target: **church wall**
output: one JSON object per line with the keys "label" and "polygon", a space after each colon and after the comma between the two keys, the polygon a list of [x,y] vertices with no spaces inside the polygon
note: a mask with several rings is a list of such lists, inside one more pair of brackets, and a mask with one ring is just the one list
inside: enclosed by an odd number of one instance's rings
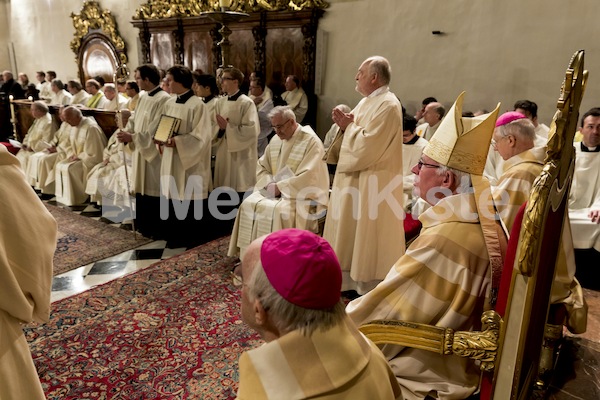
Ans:
{"label": "church wall", "polygon": [[[58,78],[65,82],[70,79],[77,79],[77,67],[74,53],[69,46],[75,31],[72,22],[71,13],[80,13],[83,0],[12,0],[11,5],[8,11],[11,24],[10,36],[14,44],[17,61],[18,69],[29,74],[30,80],[35,81],[35,70],[53,70],[57,72]],[[100,5],[103,10],[110,10],[116,20],[118,30],[126,43],[129,59],[137,66],[138,59],[137,40],[138,30],[131,25],[130,21],[141,1],[137,0],[99,0]],[[0,13],[4,15],[4,10],[0,9]],[[0,21],[4,17],[0,14]],[[2,65],[4,60],[0,59]]]}
{"label": "church wall", "polygon": [[[540,121],[549,124],[556,109],[556,102],[569,58],[578,49],[586,50],[585,66],[591,73],[581,109],[582,113],[600,102],[600,43],[597,39],[600,29],[597,22],[600,12],[596,1],[563,2],[559,0],[533,1],[505,0],[501,1],[485,0],[363,0],[330,0],[331,5],[319,25],[328,38],[323,90],[319,105],[319,130],[322,135],[331,122],[330,109],[343,101],[352,106],[362,97],[353,91],[356,71],[361,62],[370,55],[381,55],[389,58],[393,70],[391,88],[401,99],[410,113],[414,113],[424,97],[433,96],[449,107],[461,91],[466,90],[465,109],[475,111],[480,108],[493,109],[498,102],[502,102],[501,111],[512,109],[515,100],[527,98],[538,103]],[[433,30],[443,31],[445,35],[432,35]]]}
{"label": "church wall", "polygon": [[0,69],[1,71],[9,69],[10,71],[11,67],[9,58],[10,32],[10,28],[8,14],[9,4],[9,0],[0,0]]}
{"label": "church wall", "polygon": [[[462,90],[467,90],[465,109],[493,108],[497,102],[502,102],[501,110],[510,109],[516,99],[527,98],[538,102],[540,120],[548,125],[554,112],[560,86],[569,57],[578,49],[586,49],[586,66],[590,73],[590,79],[582,107],[583,111],[599,103],[599,85],[594,84],[600,77],[599,9],[595,0],[580,0],[573,2],[554,0],[524,2],[519,0],[329,0],[330,6],[318,25],[326,38],[326,52],[322,65],[322,84],[319,98],[318,133],[323,135],[331,124],[330,109],[341,101],[353,106],[362,98],[354,90],[354,77],[359,64],[368,56],[378,54],[389,58],[393,68],[392,89],[401,99],[410,113],[414,113],[422,98],[433,95],[449,107]],[[36,69],[55,69],[61,79],[66,80],[77,77],[75,57],[69,46],[74,30],[70,16],[71,12],[80,13],[82,0],[0,0],[0,69],[11,68],[6,52],[10,41],[14,43],[18,69],[34,79]],[[142,0],[100,0],[101,8],[112,11],[128,49],[129,65],[133,70],[139,63],[138,32],[129,22]],[[444,35],[432,35],[433,30],[443,31]]]}

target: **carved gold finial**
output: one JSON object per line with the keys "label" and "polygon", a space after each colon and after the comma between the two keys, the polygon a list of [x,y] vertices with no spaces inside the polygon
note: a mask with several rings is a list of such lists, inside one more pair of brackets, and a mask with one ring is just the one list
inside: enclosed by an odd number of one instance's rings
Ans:
{"label": "carved gold finial", "polygon": [[118,53],[121,63],[127,63],[127,58],[126,53],[125,44],[118,32],[116,22],[114,17],[110,11],[101,9],[98,1],[88,1],[83,4],[80,14],[71,13],[70,17],[72,18],[75,30],[74,39],[71,41],[70,46],[74,53],[78,55],[82,43],[82,39],[92,30],[101,30],[104,34],[110,38]]}
{"label": "carved gold finial", "polygon": [[[219,0],[148,0],[145,4],[141,5],[136,11],[133,17],[134,20],[146,19],[151,20],[155,19],[197,17],[203,12],[220,11],[221,5]],[[265,11],[279,11],[283,10],[296,11],[312,9],[325,9],[330,5],[324,0],[231,0],[228,10],[238,12],[247,13]]]}

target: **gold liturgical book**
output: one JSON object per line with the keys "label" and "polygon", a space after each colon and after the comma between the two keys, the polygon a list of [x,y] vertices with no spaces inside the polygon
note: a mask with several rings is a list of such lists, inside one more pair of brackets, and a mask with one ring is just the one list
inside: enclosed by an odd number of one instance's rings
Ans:
{"label": "gold liturgical book", "polygon": [[154,140],[162,142],[166,142],[172,137],[177,134],[182,119],[162,114],[157,129],[154,135]]}

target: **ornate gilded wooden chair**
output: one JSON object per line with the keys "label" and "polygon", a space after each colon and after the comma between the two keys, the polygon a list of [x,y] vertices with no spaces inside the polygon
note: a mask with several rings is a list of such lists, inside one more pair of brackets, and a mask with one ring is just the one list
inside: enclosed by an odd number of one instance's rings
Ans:
{"label": "ornate gilded wooden chair", "polygon": [[551,325],[546,322],[556,320],[551,314],[550,298],[564,216],[567,211],[569,189],[573,173],[575,152],[572,145],[587,76],[583,68],[585,52],[577,51],[568,66],[550,131],[545,166],[540,176],[536,179],[528,202],[521,209],[522,224],[516,222],[511,233],[498,299],[494,309],[484,312],[482,316],[482,332],[456,332],[452,329],[402,321],[373,321],[360,327],[361,331],[374,342],[378,344],[390,343],[435,352],[444,355],[457,355],[477,360],[482,371],[480,399],[529,399],[540,395],[546,387],[548,372],[554,367],[555,353],[552,343],[562,334],[562,324]]}

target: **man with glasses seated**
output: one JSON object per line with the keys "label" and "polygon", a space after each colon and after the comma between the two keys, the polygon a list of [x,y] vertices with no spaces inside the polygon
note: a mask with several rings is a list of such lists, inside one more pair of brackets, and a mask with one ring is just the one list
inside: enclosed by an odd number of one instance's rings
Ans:
{"label": "man with glasses seated", "polygon": [[294,113],[287,105],[274,108],[269,114],[271,124],[276,133],[267,147],[264,154],[258,161],[256,172],[257,183],[252,194],[244,200],[240,207],[234,226],[229,247],[229,255],[243,257],[246,249],[253,240],[263,235],[286,228],[297,228],[317,233],[319,229],[319,218],[324,215],[328,200],[329,178],[326,164],[323,160],[324,152],[323,144],[311,127],[298,124]]}
{"label": "man with glasses seated", "polygon": [[[424,150],[421,158],[412,170],[416,175],[414,183],[418,195],[432,205],[420,217],[423,227],[419,236],[410,244],[405,253],[391,268],[384,281],[365,295],[351,302],[346,308],[350,317],[358,326],[376,319],[391,319],[442,326],[458,330],[479,329],[481,312],[490,304],[492,265],[501,260],[502,249],[506,247],[506,238],[500,225],[486,207],[492,203],[487,180],[481,176],[499,105],[492,113],[472,118],[461,117],[463,98],[461,94]],[[478,389],[480,373],[474,361],[456,356],[444,356],[424,350],[387,345],[382,349],[402,389],[402,399],[432,398],[451,399],[465,399]]]}

